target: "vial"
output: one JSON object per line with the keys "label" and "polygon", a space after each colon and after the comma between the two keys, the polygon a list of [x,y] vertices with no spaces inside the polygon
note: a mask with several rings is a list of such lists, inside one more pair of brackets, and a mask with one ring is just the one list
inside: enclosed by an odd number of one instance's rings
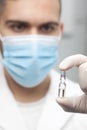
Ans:
{"label": "vial", "polygon": [[65,96],[66,84],[66,72],[65,71],[61,71],[60,76],[60,81],[58,89],[58,97],[63,98]]}

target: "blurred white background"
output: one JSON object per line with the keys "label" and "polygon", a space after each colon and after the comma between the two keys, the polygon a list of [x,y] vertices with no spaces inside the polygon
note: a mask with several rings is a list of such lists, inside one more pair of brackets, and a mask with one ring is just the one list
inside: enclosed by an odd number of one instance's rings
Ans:
{"label": "blurred white background", "polygon": [[[60,45],[59,44],[60,57],[60,61],[64,59],[65,57],[75,54],[82,54],[87,55],[87,35],[86,37],[87,29],[86,31],[87,27],[87,13],[86,8],[87,4],[87,0],[62,0],[62,16],[61,20],[63,21],[65,27],[64,31],[64,35]],[[73,69],[68,71],[67,74],[68,78],[69,78],[74,81],[78,82],[78,77],[77,72],[78,72],[77,68],[73,68]]]}

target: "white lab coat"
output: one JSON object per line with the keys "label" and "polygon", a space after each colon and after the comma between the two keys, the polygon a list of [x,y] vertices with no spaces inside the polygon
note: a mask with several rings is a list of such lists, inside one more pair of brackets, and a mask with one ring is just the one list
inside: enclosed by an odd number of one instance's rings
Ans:
{"label": "white lab coat", "polygon": [[[55,100],[57,96],[57,89],[59,81],[58,80],[58,74],[52,71],[51,73],[52,77],[52,80],[49,92],[47,96],[47,99],[42,113],[41,118],[38,124],[38,126],[36,130],[76,130],[78,128],[80,130],[87,130],[87,115],[83,115],[77,114],[67,113],[63,111],[61,107],[57,104]],[[21,115],[18,109],[18,107],[14,98],[7,84],[4,76],[2,67],[0,67],[0,130],[27,130],[26,125],[25,125]],[[67,86],[71,87],[77,86],[77,85],[69,81],[67,81]],[[71,88],[71,92],[68,93],[73,93],[72,89]]]}

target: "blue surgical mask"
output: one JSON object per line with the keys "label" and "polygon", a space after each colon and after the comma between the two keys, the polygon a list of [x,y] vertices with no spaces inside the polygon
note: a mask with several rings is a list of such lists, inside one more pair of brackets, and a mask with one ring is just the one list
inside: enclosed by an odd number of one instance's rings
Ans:
{"label": "blue surgical mask", "polygon": [[58,37],[54,36],[50,36],[36,35],[29,35],[25,36],[14,36],[2,37],[3,49],[3,63],[8,72],[15,81],[22,86],[28,88],[32,88],[38,85],[45,80],[45,79],[49,73],[51,69],[55,67],[57,65],[58,61],[58,44],[59,40]]}

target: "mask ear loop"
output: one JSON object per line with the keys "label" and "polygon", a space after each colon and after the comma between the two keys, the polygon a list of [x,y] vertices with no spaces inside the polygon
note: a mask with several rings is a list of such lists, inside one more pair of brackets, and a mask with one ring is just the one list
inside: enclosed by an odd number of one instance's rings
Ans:
{"label": "mask ear loop", "polygon": [[0,41],[3,42],[3,39],[1,33],[0,36]]}
{"label": "mask ear loop", "polygon": [[59,41],[61,41],[62,37],[62,33],[60,31],[58,38]]}
{"label": "mask ear loop", "polygon": [[[2,45],[3,44],[3,38],[2,38],[2,35],[0,34],[0,41],[1,43],[0,43],[1,44],[0,47],[1,47],[0,52],[1,53],[0,55],[2,55],[0,57],[2,57],[3,58],[3,45]],[[1,59],[1,58],[0,59]]]}
{"label": "mask ear loop", "polygon": [[0,35],[0,41],[2,38],[0,33]]}

